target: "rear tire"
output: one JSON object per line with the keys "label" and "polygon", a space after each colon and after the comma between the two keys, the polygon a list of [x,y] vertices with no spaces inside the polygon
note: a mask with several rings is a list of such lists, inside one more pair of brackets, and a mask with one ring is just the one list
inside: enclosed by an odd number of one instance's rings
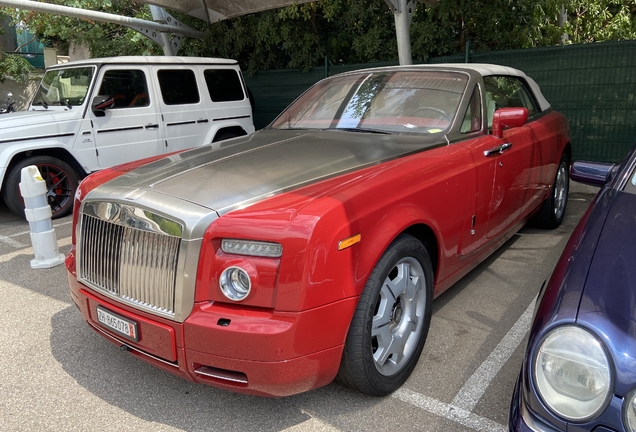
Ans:
{"label": "rear tire", "polygon": [[408,378],[418,362],[429,329],[431,316],[431,305],[433,297],[433,272],[429,253],[421,242],[409,235],[401,235],[390,245],[376,265],[363,290],[351,323],[346,340],[338,376],[338,380],[345,385],[366,394],[380,396],[389,394],[398,389]]}
{"label": "rear tire", "polygon": [[543,203],[539,211],[532,220],[533,224],[538,227],[548,229],[555,229],[560,225],[564,218],[566,210],[569,190],[569,159],[565,153],[562,156],[554,178],[550,194]]}
{"label": "rear tire", "polygon": [[33,156],[22,160],[10,168],[6,175],[2,191],[2,197],[9,209],[13,212],[24,217],[24,203],[20,193],[19,184],[21,180],[21,169],[31,165],[36,165],[47,185],[47,201],[51,207],[53,219],[64,216],[72,211],[75,192],[78,185],[78,176],[75,170],[67,163],[59,159],[49,156]]}

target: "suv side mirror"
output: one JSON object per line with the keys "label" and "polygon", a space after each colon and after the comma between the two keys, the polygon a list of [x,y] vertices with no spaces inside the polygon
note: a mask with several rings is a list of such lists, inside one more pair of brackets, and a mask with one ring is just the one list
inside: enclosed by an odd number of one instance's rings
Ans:
{"label": "suv side mirror", "polygon": [[99,95],[94,97],[92,103],[91,108],[95,115],[100,117],[105,116],[105,110],[114,107],[115,101],[113,97],[109,95]]}
{"label": "suv side mirror", "polygon": [[494,112],[492,124],[492,134],[499,138],[503,138],[503,128],[519,127],[523,126],[526,122],[528,118],[528,110],[525,108],[500,108]]}

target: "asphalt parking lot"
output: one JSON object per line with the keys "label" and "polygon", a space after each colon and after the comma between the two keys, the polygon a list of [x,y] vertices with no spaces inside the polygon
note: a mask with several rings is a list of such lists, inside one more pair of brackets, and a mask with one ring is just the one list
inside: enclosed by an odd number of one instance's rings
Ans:
{"label": "asphalt parking lot", "polygon": [[[566,217],[562,226],[552,232],[525,227],[486,261],[435,301],[428,339],[417,367],[405,385],[391,396],[382,398],[364,396],[335,383],[314,391],[282,399],[271,399],[239,395],[192,383],[158,370],[127,354],[99,336],[86,325],[70,299],[64,266],[33,271],[28,262],[33,258],[27,222],[12,214],[0,203],[0,341],[4,347],[0,354],[0,431],[70,431],[127,430],[170,431],[349,431],[402,429],[421,431],[507,431],[508,404],[521,362],[536,295],[543,282],[550,274],[573,229],[594,196],[595,189],[572,183]],[[71,238],[71,217],[54,221],[61,253],[69,251]]]}

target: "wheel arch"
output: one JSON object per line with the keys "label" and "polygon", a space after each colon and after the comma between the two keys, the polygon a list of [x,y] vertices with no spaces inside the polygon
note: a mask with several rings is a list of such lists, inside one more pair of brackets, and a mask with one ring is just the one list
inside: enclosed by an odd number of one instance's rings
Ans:
{"label": "wheel arch", "polygon": [[232,134],[236,136],[242,136],[247,135],[247,133],[241,126],[235,125],[237,126],[229,126],[221,128],[217,130],[212,141],[212,142],[216,142],[220,140],[219,138],[224,134]]}
{"label": "wheel arch", "polygon": [[409,227],[399,234],[407,234],[412,236],[419,240],[424,246],[429,254],[433,268],[434,276],[438,273],[439,251],[439,246],[437,238],[434,231],[429,225],[422,223],[418,223]]}
{"label": "wheel arch", "polygon": [[363,237],[367,237],[369,233],[374,238],[373,245],[368,249],[370,253],[365,253],[359,256],[359,264],[365,275],[360,281],[361,285],[358,287],[356,295],[360,293],[372,271],[385,252],[390,246],[400,235],[405,234],[411,235],[421,242],[425,247],[430,256],[433,269],[433,276],[435,280],[440,262],[440,237],[434,223],[424,215],[412,208],[411,211],[401,212],[382,218],[384,222],[377,225],[371,229],[363,231]]}
{"label": "wheel arch", "polygon": [[47,156],[54,157],[63,161],[70,165],[77,173],[80,178],[85,177],[88,173],[84,170],[80,164],[65,148],[54,147],[50,148],[32,149],[19,152],[13,155],[8,165],[9,170],[21,161],[29,157],[36,156]]}

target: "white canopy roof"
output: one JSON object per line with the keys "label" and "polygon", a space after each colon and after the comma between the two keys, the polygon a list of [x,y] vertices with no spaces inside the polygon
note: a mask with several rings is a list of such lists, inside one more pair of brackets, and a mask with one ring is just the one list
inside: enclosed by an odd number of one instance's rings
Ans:
{"label": "white canopy roof", "polygon": [[306,3],[313,0],[244,0],[240,1],[232,0],[138,0],[138,2],[158,6],[169,10],[173,10],[187,14],[211,23],[226,19],[243,15],[286,6],[294,4]]}
{"label": "white canopy roof", "polygon": [[[271,9],[280,8],[288,5],[305,3],[318,0],[213,0],[136,0],[137,2],[149,4],[161,7],[168,10],[173,10],[187,14],[211,23],[230,18]],[[432,5],[438,4],[439,0],[419,0],[420,2]]]}

